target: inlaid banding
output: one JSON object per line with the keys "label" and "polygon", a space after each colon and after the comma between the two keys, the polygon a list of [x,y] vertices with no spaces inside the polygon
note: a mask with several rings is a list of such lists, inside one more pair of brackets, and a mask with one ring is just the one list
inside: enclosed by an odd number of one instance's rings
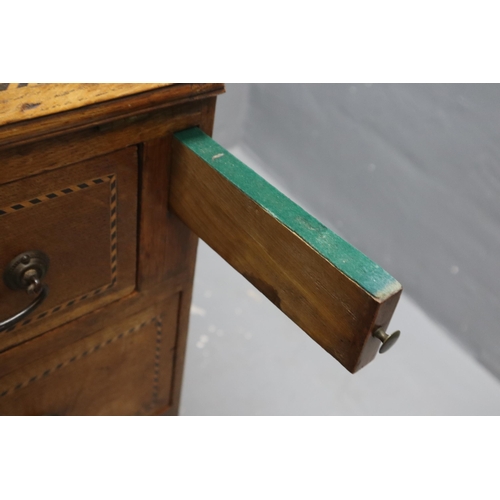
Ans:
{"label": "inlaid banding", "polygon": [[66,187],[56,191],[38,196],[0,209],[0,217],[4,217],[22,210],[31,208],[41,203],[46,203],[57,198],[70,195],[88,188],[94,185],[99,185],[105,183],[109,183],[110,191],[110,265],[111,279],[109,283],[94,290],[87,292],[83,295],[72,299],[49,310],[28,318],[7,330],[10,332],[20,326],[22,327],[47,317],[61,310],[73,306],[75,303],[83,301],[89,297],[93,297],[111,289],[116,284],[118,271],[117,266],[117,185],[116,174],[108,174],[101,177],[83,181],[77,184]]}

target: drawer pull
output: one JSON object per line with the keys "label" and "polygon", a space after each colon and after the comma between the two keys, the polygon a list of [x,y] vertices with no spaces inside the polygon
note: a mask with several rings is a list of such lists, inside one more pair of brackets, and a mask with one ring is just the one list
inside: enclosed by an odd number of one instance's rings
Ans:
{"label": "drawer pull", "polygon": [[26,308],[7,319],[0,322],[0,332],[5,330],[13,326],[18,322],[30,314],[44,301],[48,294],[49,290],[48,285],[42,282],[48,270],[50,260],[47,255],[40,251],[29,251],[21,254],[16,257],[10,262],[5,271],[3,277],[4,282],[7,287],[13,290],[24,290],[30,295],[35,295],[35,298]]}

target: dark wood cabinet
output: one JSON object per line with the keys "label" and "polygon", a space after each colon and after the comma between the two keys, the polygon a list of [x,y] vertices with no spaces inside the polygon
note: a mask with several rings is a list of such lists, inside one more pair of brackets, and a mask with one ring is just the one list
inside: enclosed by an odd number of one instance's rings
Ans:
{"label": "dark wood cabinet", "polygon": [[[177,414],[179,403],[198,235],[210,245],[352,373],[373,359],[381,343],[374,331],[387,328],[402,288],[393,278],[277,192],[239,166],[211,140],[216,98],[225,88],[220,84],[46,84],[34,85],[2,84],[0,94],[0,269],[7,270],[12,259],[31,251],[42,251],[51,259],[44,281],[50,290],[45,301],[29,315],[0,332],[0,415],[120,415]],[[0,321],[16,314],[34,299],[23,290],[12,290],[4,282],[0,283]]]}

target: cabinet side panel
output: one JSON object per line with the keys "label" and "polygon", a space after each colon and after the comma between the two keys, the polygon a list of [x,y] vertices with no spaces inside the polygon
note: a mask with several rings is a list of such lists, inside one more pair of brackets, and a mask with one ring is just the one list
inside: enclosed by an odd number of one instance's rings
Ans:
{"label": "cabinet side panel", "polygon": [[[192,254],[188,254],[185,263],[188,267],[185,271],[192,276],[190,280],[185,282],[180,297],[178,323],[178,329],[176,337],[177,341],[174,360],[174,374],[172,390],[172,404],[164,413],[168,415],[178,415],[181,394],[183,370],[184,366],[189,322],[190,309],[192,297],[193,284],[196,256],[196,250],[198,239],[196,235],[182,222],[173,213],[169,212],[169,217],[172,222],[172,226],[178,234],[189,234],[189,238],[192,243],[190,247]],[[211,136],[213,132],[214,119],[216,106],[216,96],[203,100],[201,118],[199,125],[200,129]],[[169,177],[170,175],[170,156],[169,158]]]}

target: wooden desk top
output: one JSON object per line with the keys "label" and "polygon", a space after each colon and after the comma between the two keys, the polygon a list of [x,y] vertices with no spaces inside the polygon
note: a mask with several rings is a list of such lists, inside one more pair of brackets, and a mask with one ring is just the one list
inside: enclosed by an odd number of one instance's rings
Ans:
{"label": "wooden desk top", "polygon": [[0,126],[7,124],[79,108],[92,104],[171,85],[173,84],[47,84],[27,84],[5,83],[0,85]]}
{"label": "wooden desk top", "polygon": [[220,84],[122,83],[80,83],[64,84],[38,83],[32,84],[0,83],[0,146],[15,142],[24,142],[40,136],[90,124],[99,123],[117,117],[126,116],[162,105],[193,99],[211,94],[218,94],[224,91],[224,86]]}

